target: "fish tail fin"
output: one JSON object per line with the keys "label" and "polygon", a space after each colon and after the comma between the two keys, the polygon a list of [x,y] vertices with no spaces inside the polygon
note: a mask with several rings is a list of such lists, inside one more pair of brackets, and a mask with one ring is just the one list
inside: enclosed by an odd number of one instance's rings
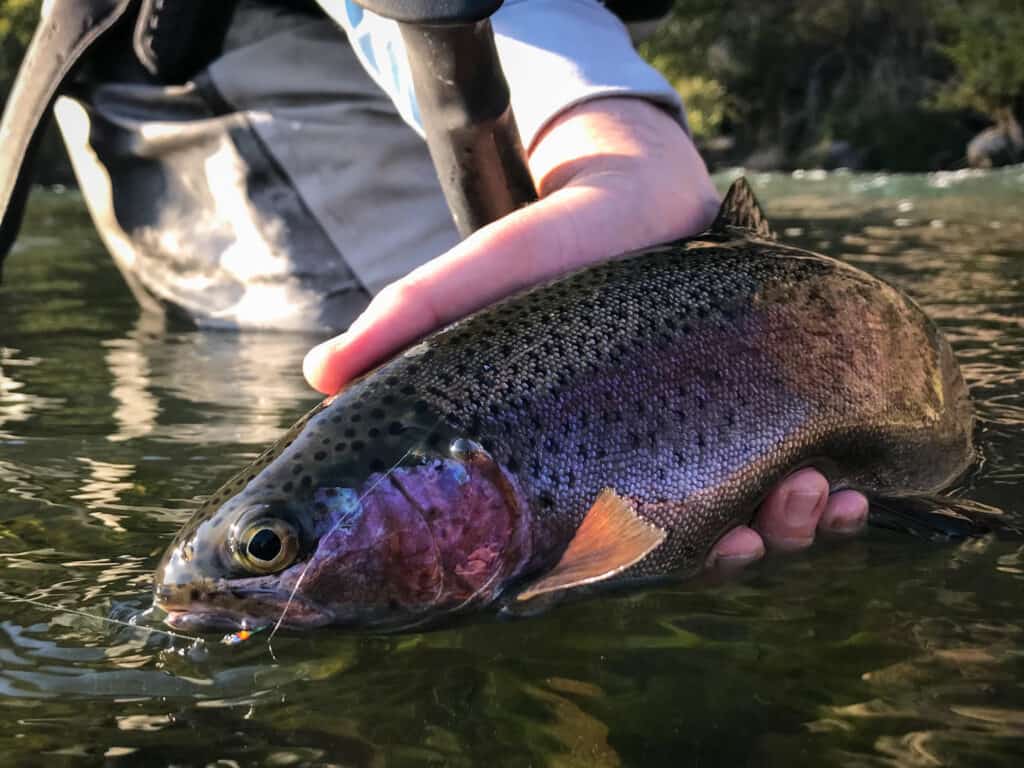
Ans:
{"label": "fish tail fin", "polygon": [[922,495],[902,497],[870,496],[869,525],[903,532],[930,540],[959,540],[994,535],[1000,538],[1019,539],[1024,538],[1024,521],[1012,521],[1004,510],[973,500],[936,495]]}

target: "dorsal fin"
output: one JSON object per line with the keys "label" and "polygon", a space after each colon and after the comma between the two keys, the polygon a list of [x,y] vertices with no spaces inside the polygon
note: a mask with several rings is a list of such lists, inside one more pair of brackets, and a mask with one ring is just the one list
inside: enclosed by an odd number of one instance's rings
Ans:
{"label": "dorsal fin", "polygon": [[607,488],[601,492],[583,520],[558,563],[547,575],[529,586],[517,596],[517,601],[524,601],[543,594],[601,581],[612,577],[638,562],[666,539],[666,532],[638,516],[633,502],[620,496],[613,489]]}
{"label": "dorsal fin", "polygon": [[741,177],[732,183],[722,203],[718,213],[710,229],[711,233],[734,234],[739,230],[752,237],[763,239],[775,239],[775,235],[771,230],[766,217],[745,177]]}

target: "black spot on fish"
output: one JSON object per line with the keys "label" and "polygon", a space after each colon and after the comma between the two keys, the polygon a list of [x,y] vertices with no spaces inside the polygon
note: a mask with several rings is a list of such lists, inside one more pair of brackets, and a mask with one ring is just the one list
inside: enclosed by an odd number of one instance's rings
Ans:
{"label": "black spot on fish", "polygon": [[347,442],[342,441],[335,444],[334,449],[336,451],[344,451],[348,446]]}
{"label": "black spot on fish", "polygon": [[416,388],[412,385],[406,385],[401,388],[400,392],[404,395],[410,396],[416,393]]}
{"label": "black spot on fish", "polygon": [[290,480],[282,485],[282,491],[289,493],[294,489],[294,484]]}
{"label": "black spot on fish", "polygon": [[343,437],[351,438],[355,437],[357,433],[355,429],[351,428],[346,428],[343,432]]}
{"label": "black spot on fish", "polygon": [[296,464],[292,469],[292,475],[299,475],[303,470],[303,468],[301,464]]}
{"label": "black spot on fish", "polygon": [[356,423],[360,422],[362,417],[358,414],[353,414],[350,419],[351,423]]}
{"label": "black spot on fish", "polygon": [[389,434],[394,435],[398,435],[402,433],[404,429],[402,422],[394,421],[389,424],[388,430]]}
{"label": "black spot on fish", "polygon": [[322,451],[319,451],[321,452],[317,452],[314,456],[315,461],[321,461],[326,457],[326,453]]}
{"label": "black spot on fish", "polygon": [[308,475],[304,475],[301,480],[301,485],[308,488],[312,483],[312,477]]}
{"label": "black spot on fish", "polygon": [[385,415],[385,411],[379,408],[375,408],[370,413],[370,417],[376,420],[384,419]]}
{"label": "black spot on fish", "polygon": [[365,442],[358,440],[352,441],[351,447],[353,451],[358,451],[362,450],[365,446]]}

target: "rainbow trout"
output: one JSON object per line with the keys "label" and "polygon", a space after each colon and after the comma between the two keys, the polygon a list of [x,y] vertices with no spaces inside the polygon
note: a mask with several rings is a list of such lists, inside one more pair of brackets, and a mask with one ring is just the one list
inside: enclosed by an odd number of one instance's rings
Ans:
{"label": "rainbow trout", "polygon": [[699,570],[712,545],[731,528],[748,522],[768,490],[796,468],[813,464],[833,485],[888,496],[936,493],[954,481],[972,462],[972,406],[947,340],[914,303],[897,289],[844,263],[776,242],[749,188],[742,179],[732,186],[711,229],[699,236],[590,267],[490,307],[427,338],[321,403],[203,504],[169,547],[156,574],[155,601],[176,629],[259,628],[284,617],[283,626],[347,625],[402,629],[483,607],[527,605],[541,595],[652,577],[683,577]]}

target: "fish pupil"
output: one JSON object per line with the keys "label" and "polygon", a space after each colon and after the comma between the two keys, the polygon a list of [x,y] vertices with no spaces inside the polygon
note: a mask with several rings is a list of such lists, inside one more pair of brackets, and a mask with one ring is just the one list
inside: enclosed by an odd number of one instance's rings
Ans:
{"label": "fish pupil", "polygon": [[274,560],[282,550],[282,543],[280,537],[273,530],[265,528],[255,533],[249,541],[247,548],[249,555],[259,560],[270,562]]}

